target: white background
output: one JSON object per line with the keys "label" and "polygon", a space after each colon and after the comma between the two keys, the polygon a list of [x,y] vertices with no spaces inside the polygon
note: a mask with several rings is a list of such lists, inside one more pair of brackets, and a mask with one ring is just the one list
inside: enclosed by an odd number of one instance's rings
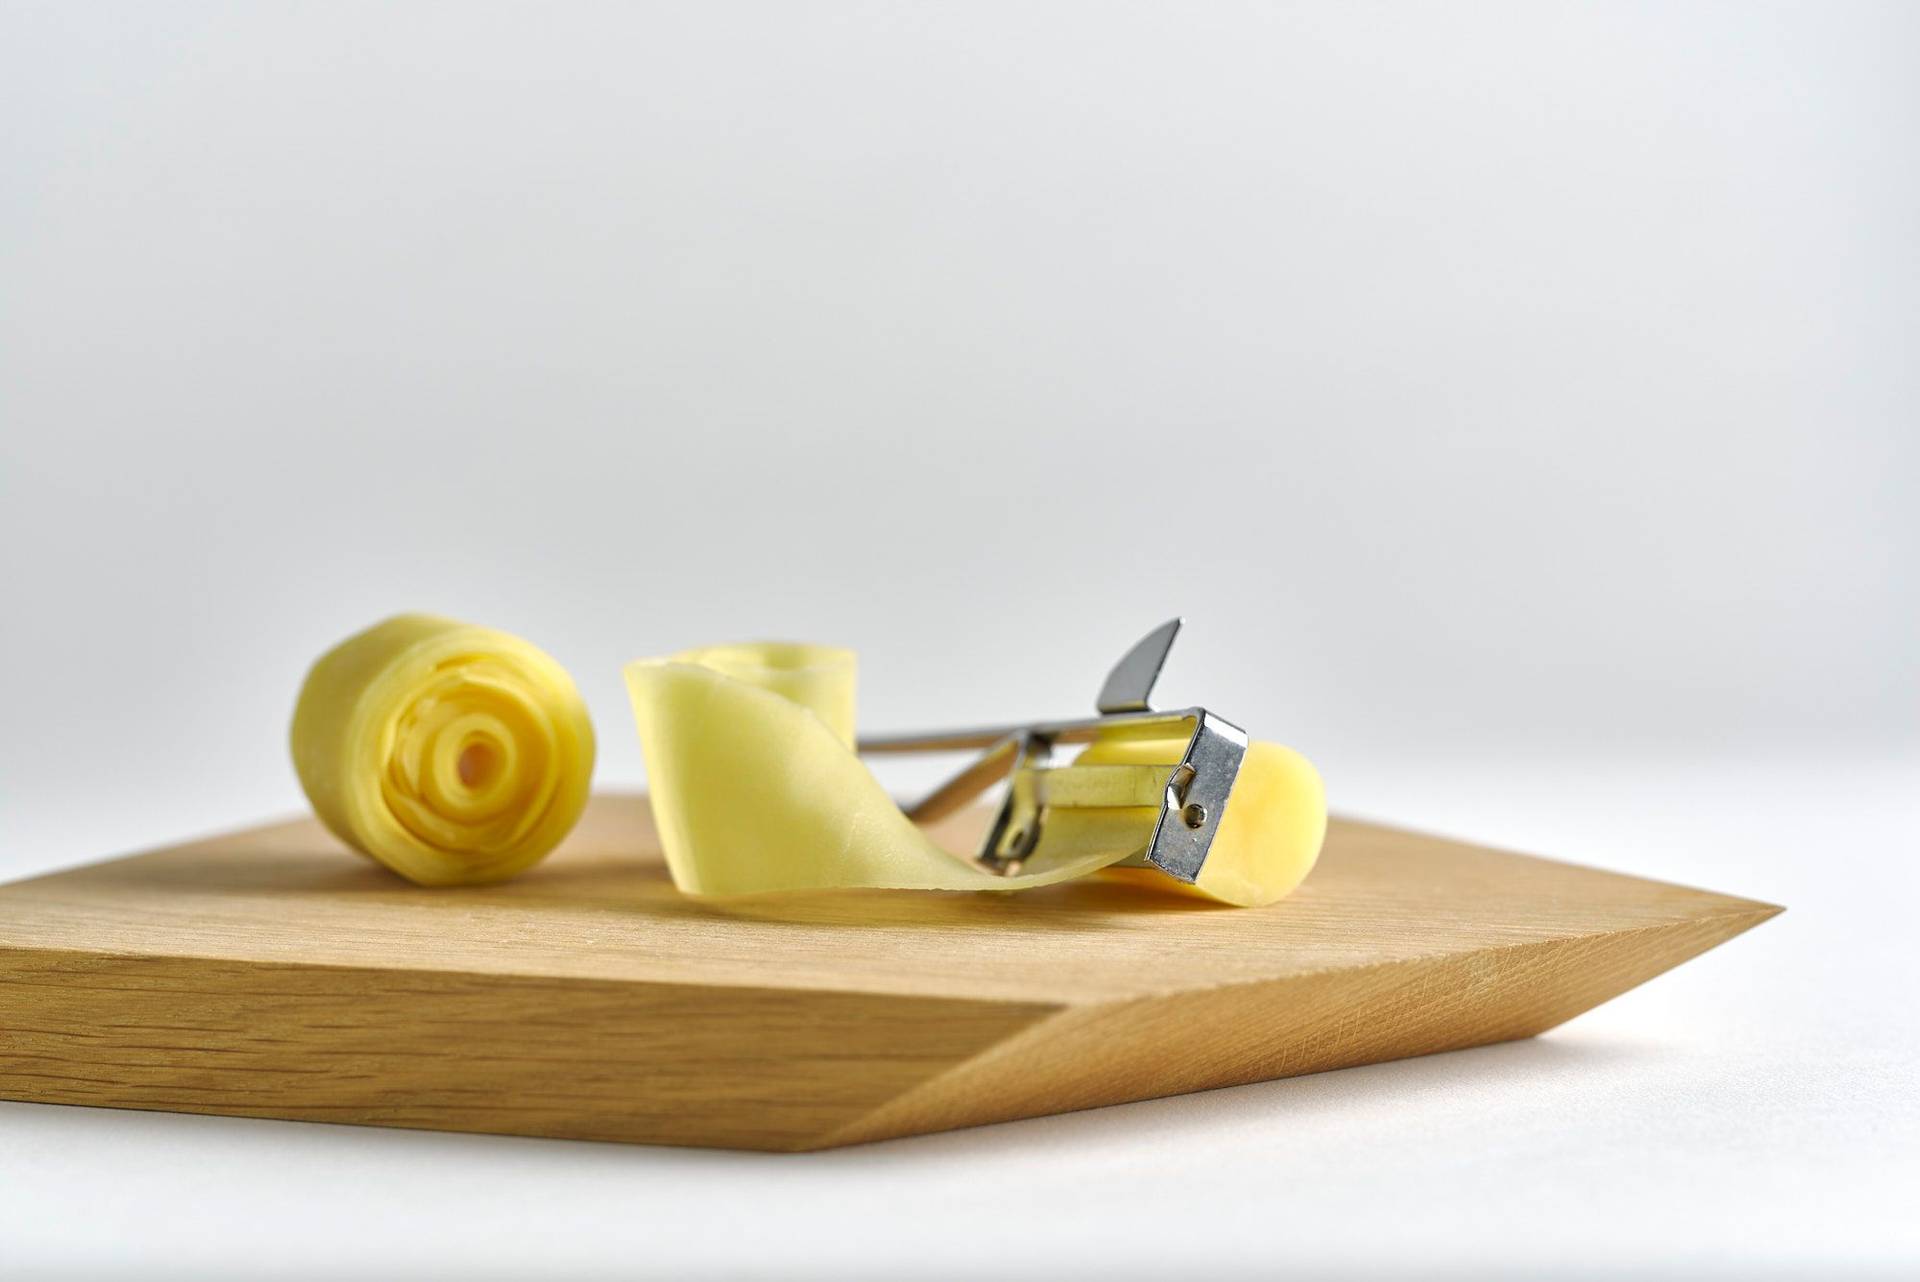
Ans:
{"label": "white background", "polygon": [[641,779],[617,667],[630,656],[764,634],[858,646],[866,726],[881,729],[1081,711],[1117,650],[1169,613],[1191,621],[1163,685],[1312,754],[1338,808],[1790,904],[1789,915],[1540,1042],[794,1161],[0,1105],[0,1261],[60,1272],[305,1273],[376,1270],[889,1274],[903,1267],[1113,1277],[1164,1269],[1753,1272],[1920,1266],[1920,1234],[1899,1219],[1920,1187],[1910,929],[1920,831],[1920,506],[1920,7],[1892,5],[29,4],[0,4],[0,873],[16,876],[300,808],[284,728],[304,665],[336,639],[394,610],[428,608],[522,632],[576,673],[600,725],[602,783]]}

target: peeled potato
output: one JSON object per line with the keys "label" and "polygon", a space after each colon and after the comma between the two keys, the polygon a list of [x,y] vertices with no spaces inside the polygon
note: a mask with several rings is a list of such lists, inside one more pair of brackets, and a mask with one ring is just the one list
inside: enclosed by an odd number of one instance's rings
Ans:
{"label": "peeled potato", "polygon": [[1009,878],[985,872],[944,851],[909,821],[852,749],[852,691],[855,660],[851,651],[774,643],[710,648],[664,659],[636,661],[625,669],[646,764],[653,811],[670,872],[683,893],[715,897],[802,890],[873,888],[1014,890],[1075,878],[1130,854],[1090,829],[1085,841],[1048,842],[1042,868]]}
{"label": "peeled potato", "polygon": [[575,824],[587,800],[595,752],[594,734],[584,705],[568,673],[542,650],[510,634],[427,615],[409,614],[388,619],[340,643],[314,663],[301,690],[291,729],[292,752],[299,779],[319,819],[347,844],[418,884],[439,885],[496,881],[518,873],[547,855]]}
{"label": "peeled potato", "polygon": [[[1295,889],[1311,871],[1322,848],[1326,827],[1325,791],[1317,770],[1298,752],[1276,743],[1255,740],[1249,746],[1198,879],[1189,886],[1151,870],[1116,869],[1113,874],[1150,878],[1152,886],[1183,889],[1238,906],[1259,906],[1275,902]],[[1077,764],[1169,764],[1179,761],[1185,742],[1114,738],[1093,743],[1077,759]]]}

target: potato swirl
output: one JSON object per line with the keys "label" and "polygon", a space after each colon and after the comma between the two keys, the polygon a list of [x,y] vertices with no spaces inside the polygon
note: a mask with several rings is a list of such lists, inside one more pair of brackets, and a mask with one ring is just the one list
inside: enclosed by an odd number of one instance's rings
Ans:
{"label": "potato swirl", "polygon": [[1007,891],[1067,880],[1124,857],[1130,852],[1086,828],[1052,847],[1037,869],[1003,878],[948,853],[910,822],[855,752],[854,718],[857,663],[851,650],[793,643],[756,643],[710,647],[628,664],[625,672],[648,774],[652,810],[670,872],[682,892],[710,898],[826,889],[887,888]]}
{"label": "potato swirl", "polygon": [[302,687],[290,734],[296,772],[319,819],[347,844],[418,884],[437,885],[495,881],[517,874],[549,853],[574,825],[587,799],[594,757],[594,735],[584,705],[568,673],[544,651],[510,634],[426,615],[395,616],[342,642],[317,660]]}

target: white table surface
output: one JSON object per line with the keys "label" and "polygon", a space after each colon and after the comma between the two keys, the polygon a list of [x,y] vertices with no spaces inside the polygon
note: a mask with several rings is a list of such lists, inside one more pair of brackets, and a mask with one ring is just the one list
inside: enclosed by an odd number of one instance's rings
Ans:
{"label": "white table surface", "polygon": [[[281,1277],[338,1276],[984,1277],[1586,1275],[1915,1275],[1920,1266],[1920,1109],[1916,1109],[1915,869],[1920,853],[1920,760],[1844,753],[1801,759],[1471,761],[1328,769],[1346,811],[1787,904],[1787,914],[1538,1040],[1179,1098],[797,1157],[694,1151],[0,1103],[0,1276]],[[3,873],[21,876],[156,838],[152,806],[132,817],[23,798],[10,805]],[[203,795],[161,810],[180,835],[246,818]]]}

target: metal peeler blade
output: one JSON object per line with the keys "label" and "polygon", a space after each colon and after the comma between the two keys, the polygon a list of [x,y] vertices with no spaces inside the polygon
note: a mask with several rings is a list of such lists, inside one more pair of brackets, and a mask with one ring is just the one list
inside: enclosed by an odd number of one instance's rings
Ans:
{"label": "metal peeler blade", "polygon": [[[865,737],[857,745],[863,755],[983,750],[975,760],[906,811],[918,823],[930,822],[967,806],[999,783],[1007,792],[971,861],[1005,876],[1018,872],[1044,847],[1051,817],[1061,809],[1101,809],[1140,822],[1119,827],[1139,841],[1121,862],[1152,867],[1183,882],[1194,882],[1202,869],[1237,778],[1249,739],[1242,728],[1200,706],[1160,712],[1150,709],[1150,695],[1183,621],[1176,617],[1154,629],[1130,647],[1110,671],[1095,703],[1099,716],[993,727]],[[1056,748],[1115,738],[1186,740],[1180,759],[1170,764],[1053,764]]]}

